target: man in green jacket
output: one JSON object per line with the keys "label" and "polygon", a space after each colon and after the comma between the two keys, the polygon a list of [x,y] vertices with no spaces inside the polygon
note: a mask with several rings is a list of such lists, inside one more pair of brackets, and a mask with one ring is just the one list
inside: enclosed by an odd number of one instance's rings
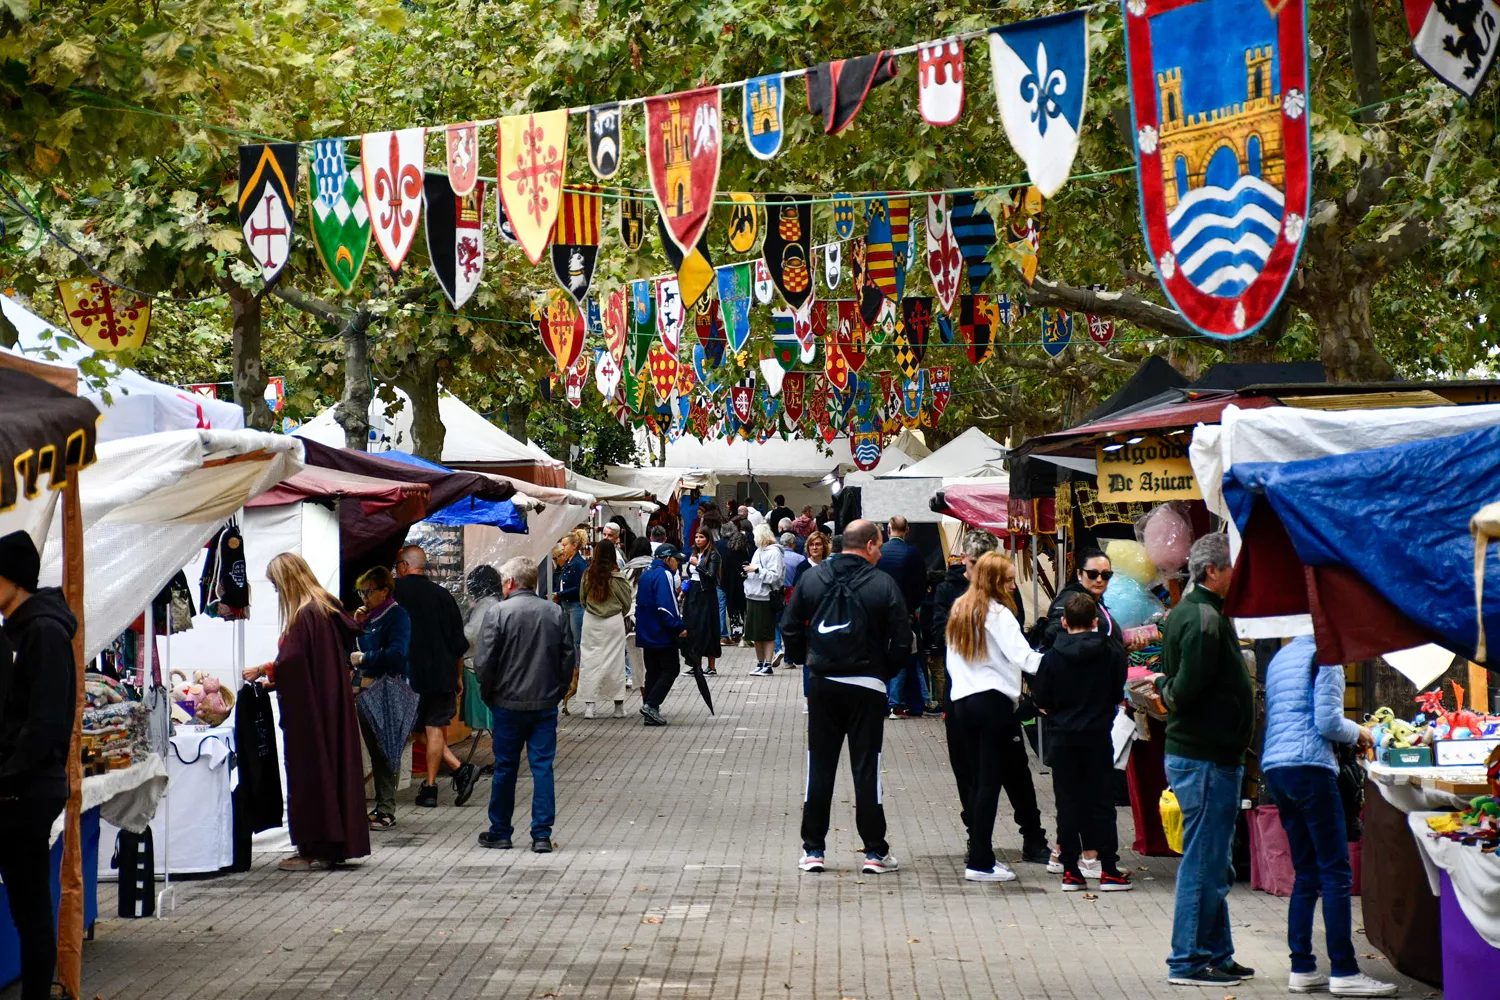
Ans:
{"label": "man in green jacket", "polygon": [[1166,725],[1166,772],[1183,814],[1184,844],[1176,884],[1169,982],[1176,985],[1229,986],[1253,975],[1253,971],[1235,962],[1226,900],[1233,878],[1231,847],[1241,795],[1244,755],[1250,743],[1254,718],[1252,687],[1232,624],[1222,611],[1231,576],[1227,536],[1219,532],[1199,539],[1190,550],[1189,570],[1194,586],[1167,618],[1162,645],[1162,673],[1154,680],[1169,713]]}

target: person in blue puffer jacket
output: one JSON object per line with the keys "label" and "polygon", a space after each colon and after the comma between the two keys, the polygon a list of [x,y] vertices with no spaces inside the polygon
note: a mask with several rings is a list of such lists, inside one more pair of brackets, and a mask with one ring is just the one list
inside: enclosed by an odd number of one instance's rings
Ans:
{"label": "person in blue puffer jacket", "polygon": [[683,553],[673,543],[665,542],[657,547],[651,566],[642,575],[637,586],[635,623],[637,646],[642,649],[646,675],[642,687],[643,703],[641,713],[646,726],[662,726],[667,724],[660,712],[661,704],[669,693],[677,673],[676,658],[680,640],[686,636],[686,627],[677,602],[677,575],[683,559]]}
{"label": "person in blue puffer jacket", "polygon": [[[356,687],[367,687],[376,679],[383,676],[407,677],[411,626],[409,613],[394,600],[394,578],[386,567],[373,567],[357,579],[358,592],[364,603],[354,613],[364,630],[357,640],[358,649],[349,656]],[[357,713],[360,727],[370,759],[375,791],[375,809],[368,814],[371,830],[387,830],[395,825],[395,798],[397,789],[399,761],[387,761],[377,734],[363,713]]]}
{"label": "person in blue puffer jacket", "polygon": [[[1310,635],[1292,640],[1272,660],[1265,675],[1266,725],[1261,767],[1287,837],[1296,874],[1287,917],[1291,967],[1289,989],[1296,994],[1326,989],[1334,996],[1390,996],[1397,987],[1361,974],[1352,943],[1350,898],[1352,878],[1343,808],[1337,782],[1338,767],[1332,743],[1371,745],[1370,732],[1344,716],[1345,671],[1338,665],[1316,666],[1316,642]],[[1312,947],[1313,912],[1321,894],[1331,975],[1318,973]]]}

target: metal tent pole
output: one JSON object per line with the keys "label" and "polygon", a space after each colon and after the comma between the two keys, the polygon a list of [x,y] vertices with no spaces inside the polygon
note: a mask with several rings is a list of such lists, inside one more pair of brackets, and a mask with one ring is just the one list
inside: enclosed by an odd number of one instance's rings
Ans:
{"label": "metal tent pole", "polygon": [[[161,802],[163,821],[163,887],[156,897],[156,917],[164,920],[164,905],[169,898],[174,911],[176,902],[176,892],[170,881],[171,791],[170,776]],[[171,609],[169,601],[167,613],[167,640],[165,646],[162,666],[168,701],[169,719],[172,704],[171,691]],[[150,665],[155,651],[154,638],[154,597],[146,611],[146,650],[147,680],[151,679]],[[168,758],[164,762],[169,768],[172,749],[170,736],[164,748]]]}

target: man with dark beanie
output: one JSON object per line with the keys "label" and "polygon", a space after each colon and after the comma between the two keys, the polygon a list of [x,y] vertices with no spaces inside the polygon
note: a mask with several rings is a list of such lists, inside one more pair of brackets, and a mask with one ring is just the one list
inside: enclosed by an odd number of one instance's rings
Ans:
{"label": "man with dark beanie", "polygon": [[56,937],[50,883],[50,829],[64,806],[69,791],[66,767],[75,710],[75,671],[71,642],[78,626],[59,588],[38,589],[40,556],[29,534],[19,531],[0,537],[0,615],[5,620],[0,633],[0,845],[0,873],[8,898],[11,917],[20,937],[22,1000],[41,1000],[49,996],[56,960]]}

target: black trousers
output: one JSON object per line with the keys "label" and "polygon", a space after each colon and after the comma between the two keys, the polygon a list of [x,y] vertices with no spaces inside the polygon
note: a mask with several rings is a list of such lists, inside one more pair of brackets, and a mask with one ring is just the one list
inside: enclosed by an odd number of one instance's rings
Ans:
{"label": "black trousers", "polygon": [[989,690],[975,693],[952,702],[948,714],[949,752],[960,794],[962,816],[968,835],[968,867],[985,871],[995,864],[992,841],[1001,789],[1006,790],[1022,839],[1046,841],[1020,724],[1015,718],[1013,702],[999,691]]}
{"label": "black trousers", "polygon": [[21,1000],[45,1000],[50,994],[57,957],[56,923],[51,892],[50,828],[66,802],[61,798],[0,800],[0,874],[8,898],[10,913],[20,940]]}
{"label": "black trousers", "polygon": [[1103,871],[1112,874],[1117,873],[1118,849],[1113,789],[1114,773],[1112,745],[1107,734],[1103,738],[1076,745],[1054,743],[1048,751],[1056,798],[1060,856],[1065,868],[1076,873],[1081,849],[1097,850]]}
{"label": "black trousers", "polygon": [[645,669],[645,679],[642,690],[643,703],[659,710],[665,698],[669,694],[678,673],[677,664],[677,650],[675,645],[663,648],[646,648],[642,650]]}
{"label": "black trousers", "polygon": [[808,680],[808,764],[801,832],[805,851],[825,851],[836,772],[844,740],[848,740],[855,795],[855,822],[866,852],[885,856],[889,850],[879,771],[888,696],[884,693],[814,675]]}

